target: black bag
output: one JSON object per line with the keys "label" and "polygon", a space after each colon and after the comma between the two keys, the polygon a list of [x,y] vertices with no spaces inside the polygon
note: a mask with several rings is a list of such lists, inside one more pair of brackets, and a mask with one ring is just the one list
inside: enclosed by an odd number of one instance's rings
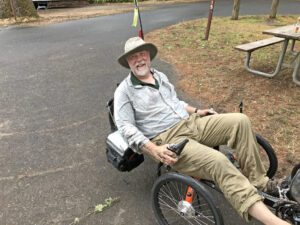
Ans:
{"label": "black bag", "polygon": [[144,157],[143,154],[139,154],[135,152],[130,148],[129,148],[128,144],[117,129],[113,116],[114,109],[113,108],[113,99],[112,99],[107,103],[107,107],[109,112],[109,120],[111,128],[112,133],[109,134],[106,140],[106,154],[108,162],[110,163],[116,168],[120,171],[124,172],[125,171],[130,171],[138,166],[144,161]]}
{"label": "black bag", "polygon": [[144,157],[143,154],[139,154],[134,152],[128,145],[126,141],[124,140],[119,131],[115,131],[109,135],[108,136],[106,140],[106,154],[108,162],[110,163],[116,168],[120,171],[124,172],[125,171],[130,171],[138,166],[144,161]]}

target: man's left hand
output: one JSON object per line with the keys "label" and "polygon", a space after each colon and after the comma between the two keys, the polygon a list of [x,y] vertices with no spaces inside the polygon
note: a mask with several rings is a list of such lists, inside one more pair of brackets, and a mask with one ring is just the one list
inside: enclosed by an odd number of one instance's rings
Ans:
{"label": "man's left hand", "polygon": [[202,110],[198,110],[197,113],[199,115],[202,117],[204,116],[217,114],[218,113],[214,111],[209,109],[206,109]]}

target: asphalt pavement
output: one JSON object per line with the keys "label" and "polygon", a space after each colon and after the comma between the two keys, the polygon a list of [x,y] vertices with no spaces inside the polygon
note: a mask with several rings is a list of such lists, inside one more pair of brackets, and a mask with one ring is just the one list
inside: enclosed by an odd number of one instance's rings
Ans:
{"label": "asphalt pavement", "polygon": [[[0,205],[0,225],[71,224],[74,219],[85,215],[108,197],[119,197],[120,201],[103,212],[89,216],[82,220],[80,224],[96,225],[121,225],[125,224],[138,225],[151,225],[156,223],[151,207],[150,190],[156,178],[156,164],[147,157],[144,163],[130,173],[120,173],[106,162],[105,149],[105,139],[109,131],[109,123],[105,104],[112,96],[116,86],[129,72],[117,64],[116,59],[123,51],[124,42],[130,37],[137,35],[137,28],[131,27],[133,12],[116,15],[99,17],[37,27],[0,27]],[[209,2],[203,2],[168,5],[152,11],[142,11],[144,33],[180,22],[208,16]],[[272,0],[241,1],[240,14],[268,14]],[[215,194],[221,207],[227,225],[239,225],[244,224],[222,196]],[[214,16],[231,16],[232,0],[218,0],[215,6]],[[279,4],[278,14],[299,13],[300,1],[287,0]],[[172,66],[161,60],[159,55],[152,64],[167,74],[172,81],[176,83],[175,73]],[[197,105],[202,105],[198,101],[190,99],[182,93],[178,93],[181,98],[192,101]]]}

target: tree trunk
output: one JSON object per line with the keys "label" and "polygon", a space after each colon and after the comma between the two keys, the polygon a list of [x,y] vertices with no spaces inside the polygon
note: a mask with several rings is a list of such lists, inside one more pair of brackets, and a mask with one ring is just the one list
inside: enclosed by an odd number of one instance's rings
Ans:
{"label": "tree trunk", "polygon": [[7,18],[15,16],[19,17],[21,16],[38,17],[38,15],[34,6],[32,0],[0,0],[0,19],[3,18]]}
{"label": "tree trunk", "polygon": [[273,0],[272,3],[271,10],[269,18],[272,19],[276,18],[277,10],[279,2],[279,0]]}
{"label": "tree trunk", "polygon": [[232,16],[231,19],[234,20],[238,20],[239,12],[240,4],[240,0],[234,0],[234,4],[232,12]]}

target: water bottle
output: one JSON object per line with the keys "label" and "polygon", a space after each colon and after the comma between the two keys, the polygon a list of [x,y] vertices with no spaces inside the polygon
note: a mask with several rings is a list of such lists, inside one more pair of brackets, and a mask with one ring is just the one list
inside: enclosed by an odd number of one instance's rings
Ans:
{"label": "water bottle", "polygon": [[296,34],[299,30],[300,26],[300,16],[299,18],[298,16],[297,21],[295,25],[294,31]]}

